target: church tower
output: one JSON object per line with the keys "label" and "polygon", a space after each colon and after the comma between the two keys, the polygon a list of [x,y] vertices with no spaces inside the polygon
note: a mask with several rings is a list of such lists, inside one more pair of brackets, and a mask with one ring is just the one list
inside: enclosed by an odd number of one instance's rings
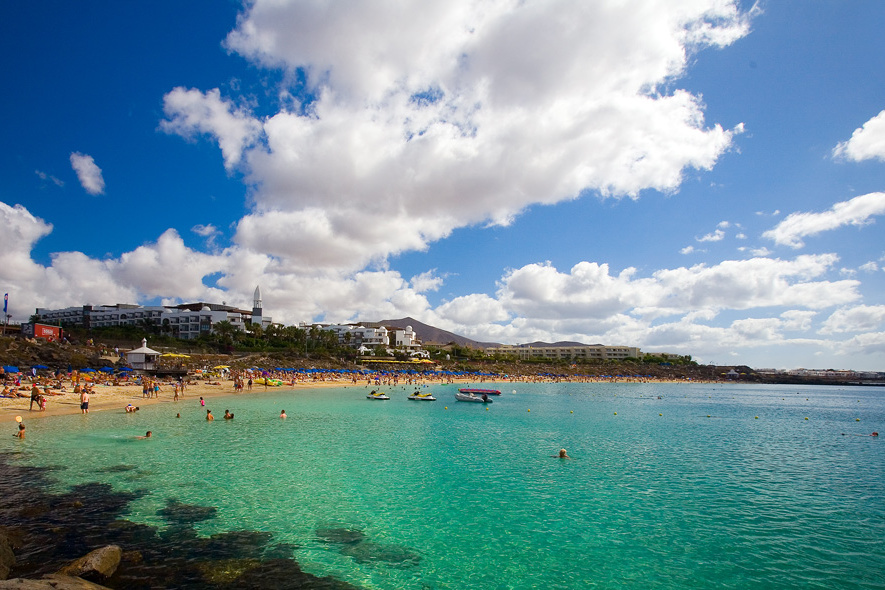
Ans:
{"label": "church tower", "polygon": [[259,286],[256,286],[253,299],[252,320],[252,324],[262,325],[262,302],[260,288]]}

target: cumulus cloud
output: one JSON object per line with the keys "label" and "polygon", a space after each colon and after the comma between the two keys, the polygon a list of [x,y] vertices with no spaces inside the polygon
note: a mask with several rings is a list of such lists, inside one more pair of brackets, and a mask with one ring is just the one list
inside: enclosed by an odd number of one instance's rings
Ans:
{"label": "cumulus cloud", "polygon": [[848,225],[863,226],[873,222],[872,217],[885,213],[885,193],[876,192],[856,197],[850,200],[834,204],[830,210],[817,213],[801,212],[789,214],[783,221],[773,228],[763,233],[763,237],[768,238],[780,245],[786,245],[797,249],[804,246],[803,238]]}
{"label": "cumulus cloud", "polygon": [[853,132],[850,139],[837,145],[833,151],[833,156],[838,159],[844,159],[857,162],[869,159],[885,160],[885,109],[876,116],[869,120]]}
{"label": "cumulus cloud", "polygon": [[729,1],[711,0],[675,5],[637,0],[618,2],[485,3],[435,0],[413,5],[391,2],[349,5],[258,0],[250,4],[225,44],[263,66],[304,73],[309,91],[271,116],[257,117],[217,90],[175,89],[165,96],[163,130],[189,137],[207,133],[219,143],[227,168],[242,165],[252,190],[253,210],[239,222],[234,240],[242,247],[269,253],[294,270],[320,266],[352,272],[395,253],[424,249],[460,226],[508,223],[529,205],[574,199],[587,190],[608,196],[637,198],[644,189],[676,192],[687,169],[709,170],[741,130],[705,124],[700,97],[672,86],[685,69],[691,54],[705,47],[726,45],[747,34],[750,18]]}
{"label": "cumulus cloud", "polygon": [[160,128],[167,133],[189,137],[200,134],[205,134],[213,136],[220,147],[226,169],[231,170],[238,164],[245,149],[255,142],[260,131],[260,124],[244,110],[235,106],[230,100],[222,99],[217,88],[204,93],[197,90],[178,87],[169,92],[164,98],[164,111],[168,118],[160,122]]}
{"label": "cumulus cloud", "polygon": [[716,229],[715,231],[695,239],[699,242],[715,242],[723,240],[725,236],[725,232],[721,229]]}
{"label": "cumulus cloud", "polygon": [[70,160],[72,167],[76,173],[80,183],[89,194],[96,195],[103,194],[105,189],[105,183],[102,174],[102,170],[96,165],[92,156],[73,151],[70,156]]}
{"label": "cumulus cloud", "polygon": [[874,306],[860,305],[852,307],[837,309],[824,321],[820,332],[824,334],[864,332],[870,332],[880,327],[885,321],[885,305]]}

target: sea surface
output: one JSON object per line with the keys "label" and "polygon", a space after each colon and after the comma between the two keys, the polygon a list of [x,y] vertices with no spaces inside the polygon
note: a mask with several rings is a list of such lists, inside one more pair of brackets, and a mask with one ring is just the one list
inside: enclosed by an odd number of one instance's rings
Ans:
{"label": "sea surface", "polygon": [[[248,394],[207,399],[216,420],[208,423],[196,396],[126,414],[120,409],[26,421],[28,436],[23,442],[6,435],[0,446],[14,464],[44,470],[52,492],[67,493],[97,481],[132,495],[122,514],[123,519],[165,531],[176,506],[204,507],[188,524],[203,539],[233,531],[260,531],[269,546],[285,549],[304,571],[368,589],[686,589],[885,589],[885,438],[867,436],[885,428],[885,388],[693,384],[587,383],[542,384],[504,383],[490,405],[455,402],[456,385],[429,385],[438,402],[407,401],[411,387],[384,388],[391,401],[367,400],[364,386]],[[564,447],[572,460],[553,457]],[[225,408],[234,413],[234,420],[221,420]],[[151,440],[136,439],[151,429]]]}

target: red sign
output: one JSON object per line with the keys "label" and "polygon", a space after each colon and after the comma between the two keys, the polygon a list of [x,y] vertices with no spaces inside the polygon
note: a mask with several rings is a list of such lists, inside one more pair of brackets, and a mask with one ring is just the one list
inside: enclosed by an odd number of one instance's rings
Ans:
{"label": "red sign", "polygon": [[40,324],[34,324],[34,338],[43,338],[52,341],[58,341],[61,337],[62,330],[60,327]]}

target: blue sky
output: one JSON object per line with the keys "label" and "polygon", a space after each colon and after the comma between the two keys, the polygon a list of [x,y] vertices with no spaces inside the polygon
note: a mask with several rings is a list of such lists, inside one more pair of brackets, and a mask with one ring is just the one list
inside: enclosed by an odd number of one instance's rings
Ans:
{"label": "blue sky", "polygon": [[0,288],[9,294],[12,320],[26,320],[35,308],[90,304],[220,301],[249,308],[255,285],[261,285],[266,310],[279,322],[373,320],[406,316],[483,341],[514,343],[563,340],[624,345],[692,355],[697,361],[784,368],[807,367],[885,370],[885,86],[884,3],[875,2],[733,2],[718,0],[523,3],[514,0],[350,3],[258,2],[48,3],[10,5],[0,26],[5,79],[0,208],[3,226]]}

